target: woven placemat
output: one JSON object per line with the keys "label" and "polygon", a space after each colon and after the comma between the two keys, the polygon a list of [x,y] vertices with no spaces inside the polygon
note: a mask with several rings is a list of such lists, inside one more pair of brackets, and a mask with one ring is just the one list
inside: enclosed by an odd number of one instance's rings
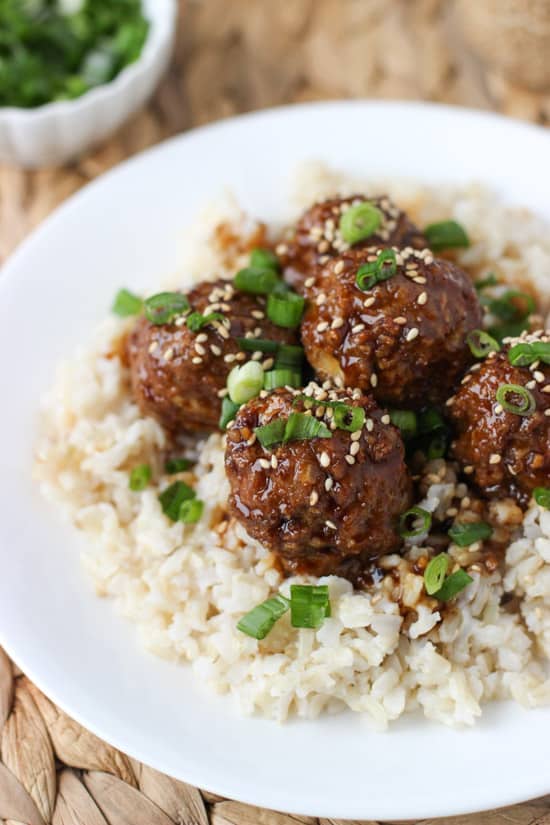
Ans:
{"label": "woven placemat", "polygon": [[[60,202],[93,178],[134,153],[184,129],[244,111],[291,102],[344,97],[366,97],[437,100],[500,111],[544,124],[550,120],[550,93],[522,91],[481,62],[465,46],[456,23],[455,0],[295,0],[283,4],[259,0],[182,0],[176,48],[171,68],[151,103],[113,138],[72,166],[29,173],[0,165],[0,262]],[[126,757],[83,729],[52,704],[28,679],[17,671],[0,648],[0,825],[21,822],[25,825],[209,825],[317,825],[318,820],[277,813],[222,799],[167,777]],[[439,825],[550,825],[550,797],[496,812],[437,821]],[[525,0],[525,8],[538,3]],[[319,825],[337,821],[321,820]]]}

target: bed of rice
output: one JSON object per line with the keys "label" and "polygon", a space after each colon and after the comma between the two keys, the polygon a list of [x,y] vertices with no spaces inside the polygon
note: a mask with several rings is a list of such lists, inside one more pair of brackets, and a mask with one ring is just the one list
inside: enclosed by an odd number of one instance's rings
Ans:
{"label": "bed of rice", "polygon": [[[63,366],[43,405],[43,431],[37,452],[36,473],[43,491],[90,540],[83,560],[99,595],[112,597],[119,611],[135,623],[144,647],[162,657],[191,663],[198,677],[216,691],[231,693],[242,711],[282,720],[293,714],[309,718],[346,707],[363,714],[381,729],[408,710],[421,708],[426,716],[449,725],[473,725],[485,701],[512,697],[529,708],[550,701],[547,659],[550,654],[550,513],[533,504],[517,527],[506,555],[505,575],[472,573],[474,582],[442,616],[423,595],[423,582],[409,564],[422,550],[410,544],[405,558],[388,557],[383,565],[400,570],[399,605],[389,576],[369,592],[354,592],[349,582],[332,576],[321,581],[329,584],[333,614],[318,631],[292,629],[286,615],[262,643],[235,630],[240,616],[273,593],[290,587],[271,566],[267,552],[238,525],[224,517],[228,486],[223,467],[223,436],[211,435],[199,449],[196,490],[206,504],[203,519],[194,527],[169,522],[160,509],[157,492],[170,481],[162,475],[163,431],[155,421],[141,416],[129,393],[128,374],[112,347],[129,323],[111,319],[98,330],[94,342]],[[383,187],[421,223],[453,216],[467,228],[473,244],[458,257],[473,272],[491,270],[515,284],[539,277],[537,288],[549,298],[550,238],[547,227],[524,210],[506,208],[479,186],[435,190],[386,180]],[[190,281],[219,275],[227,264],[212,238],[212,230],[223,219],[236,222],[239,228],[251,223],[228,198],[205,211],[188,235],[184,277],[173,286],[186,287]],[[314,199],[338,192],[383,189],[346,179],[313,163],[296,174],[289,220]],[[443,514],[452,500],[463,499],[469,491],[457,482],[453,467],[440,459],[427,468],[429,483],[422,507]],[[154,466],[156,483],[138,495],[128,489],[128,470],[142,462]],[[494,517],[503,522],[518,520],[515,506],[495,505]],[[509,613],[499,605],[503,591],[519,596],[519,612]],[[463,565],[475,560],[475,553],[451,545],[449,552]]]}

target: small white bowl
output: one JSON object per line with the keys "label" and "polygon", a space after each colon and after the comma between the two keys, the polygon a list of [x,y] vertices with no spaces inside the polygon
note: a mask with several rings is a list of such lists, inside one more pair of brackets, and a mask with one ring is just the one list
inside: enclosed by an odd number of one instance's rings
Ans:
{"label": "small white bowl", "polygon": [[32,109],[9,107],[0,108],[0,161],[16,164],[29,168],[61,164],[72,160],[119,128],[127,118],[143,105],[155,89],[170,59],[174,38],[177,9],[175,0],[143,0],[144,12],[150,22],[150,28],[142,53],[137,61],[128,66],[112,82],[96,87],[75,100],[54,102]]}

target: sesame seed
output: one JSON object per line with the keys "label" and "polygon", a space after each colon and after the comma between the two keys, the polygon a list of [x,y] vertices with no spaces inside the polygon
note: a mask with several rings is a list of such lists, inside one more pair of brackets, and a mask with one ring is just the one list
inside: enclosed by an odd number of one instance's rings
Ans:
{"label": "sesame seed", "polygon": [[329,249],[329,243],[325,240],[321,240],[317,246],[317,249],[319,253],[326,253]]}
{"label": "sesame seed", "polygon": [[544,414],[546,417],[550,417],[550,408],[549,408],[545,410]]}
{"label": "sesame seed", "polygon": [[332,529],[336,530],[337,528],[335,524],[331,521],[330,520],[326,520],[325,522],[326,526]]}
{"label": "sesame seed", "polygon": [[172,358],[174,354],[173,348],[167,348],[163,354],[163,356],[166,361],[170,361]]}
{"label": "sesame seed", "polygon": [[377,373],[372,373],[370,377],[370,383],[373,388],[375,388],[377,386],[378,382],[378,378],[376,374]]}
{"label": "sesame seed", "polygon": [[366,421],[366,427],[367,431],[372,432],[374,428],[374,423],[372,419],[368,418]]}
{"label": "sesame seed", "polygon": [[368,308],[374,304],[376,299],[375,296],[368,296],[363,303],[364,307]]}
{"label": "sesame seed", "polygon": [[315,278],[313,277],[308,277],[304,283],[305,288],[309,288],[313,286],[315,282]]}
{"label": "sesame seed", "polygon": [[219,324],[218,326],[217,324],[217,330],[221,336],[225,339],[227,339],[231,336],[229,332],[223,325]]}
{"label": "sesame seed", "polygon": [[543,373],[542,372],[538,370],[534,372],[534,377],[537,383],[542,383],[545,381],[545,377]]}
{"label": "sesame seed", "polygon": [[336,387],[341,388],[343,388],[344,384],[344,382],[341,376],[335,376],[333,380]]}
{"label": "sesame seed", "polygon": [[352,442],[354,442],[358,441],[361,437],[361,430],[357,430],[351,434],[351,438]]}
{"label": "sesame seed", "polygon": [[330,459],[328,453],[324,451],[325,452],[322,452],[319,459],[321,466],[327,468],[330,464]]}
{"label": "sesame seed", "polygon": [[278,465],[278,460],[274,453],[271,457],[271,466],[273,469],[277,469]]}
{"label": "sesame seed", "polygon": [[365,325],[361,323],[352,327],[352,333],[357,334],[361,332],[365,329]]}
{"label": "sesame seed", "polygon": [[316,305],[321,306],[326,300],[326,294],[322,292],[317,296],[316,301]]}
{"label": "sesame seed", "polygon": [[254,351],[251,357],[251,360],[255,361],[259,361],[263,358],[263,354],[262,351]]}
{"label": "sesame seed", "polygon": [[387,425],[391,423],[391,419],[389,414],[384,414],[380,419],[383,424]]}
{"label": "sesame seed", "polygon": [[253,432],[249,439],[246,442],[247,446],[251,446],[256,442],[257,438],[256,433]]}
{"label": "sesame seed", "polygon": [[396,316],[398,317],[394,318],[394,322],[399,325],[403,325],[407,323],[407,319],[403,316]]}
{"label": "sesame seed", "polygon": [[254,310],[250,313],[254,319],[260,320],[265,318],[265,313],[260,310]]}
{"label": "sesame seed", "polygon": [[261,365],[264,370],[269,370],[273,367],[274,363],[274,359],[272,358],[268,358]]}
{"label": "sesame seed", "polygon": [[491,453],[489,460],[489,464],[494,465],[499,464],[501,461],[501,457],[499,454],[493,453],[492,455]]}
{"label": "sesame seed", "polygon": [[419,295],[417,299],[417,303],[420,305],[425,305],[427,302],[428,298],[428,294],[424,291]]}
{"label": "sesame seed", "polygon": [[326,491],[328,492],[332,489],[334,482],[332,478],[333,477],[328,477],[325,481],[325,482],[324,486]]}
{"label": "sesame seed", "polygon": [[356,460],[353,455],[346,455],[345,457],[345,461],[350,465],[354,465]]}
{"label": "sesame seed", "polygon": [[204,355],[206,354],[206,350],[204,346],[203,345],[199,343],[195,343],[195,351],[200,355]]}
{"label": "sesame seed", "polygon": [[158,341],[154,340],[150,345],[148,349],[149,353],[153,353],[158,346]]}
{"label": "sesame seed", "polygon": [[526,383],[525,387],[530,390],[535,388],[537,383],[536,380],[533,380]]}
{"label": "sesame seed", "polygon": [[313,506],[318,502],[319,498],[317,491],[312,491],[312,492],[309,499],[310,506]]}
{"label": "sesame seed", "polygon": [[200,356],[196,356],[192,358],[192,363],[196,365],[201,364],[203,360]]}
{"label": "sesame seed", "polygon": [[464,473],[468,475],[473,474],[474,470],[474,469],[473,465],[466,465],[464,468]]}
{"label": "sesame seed", "polygon": [[318,332],[323,332],[327,330],[329,326],[328,322],[324,321],[318,324],[316,328]]}
{"label": "sesame seed", "polygon": [[418,284],[423,285],[427,283],[427,280],[423,276],[413,277],[413,281]]}
{"label": "sesame seed", "polygon": [[459,514],[458,513],[458,509],[454,507],[451,507],[447,509],[446,514],[448,517],[454,517]]}
{"label": "sesame seed", "polygon": [[235,354],[229,353],[224,356],[224,361],[227,363],[232,363],[234,362],[236,357]]}
{"label": "sesame seed", "polygon": [[409,330],[409,331],[406,336],[406,341],[409,342],[413,341],[414,339],[418,337],[419,333],[419,329],[415,327],[414,327]]}
{"label": "sesame seed", "polygon": [[276,250],[275,250],[277,255],[285,255],[288,250],[288,248],[286,244],[281,243],[277,245]]}
{"label": "sesame seed", "polygon": [[227,396],[228,394],[228,390],[227,388],[223,388],[217,392],[217,396],[220,398],[223,398]]}
{"label": "sesame seed", "polygon": [[332,329],[336,329],[341,328],[344,324],[344,319],[340,317],[338,317],[333,320],[331,327]]}
{"label": "sesame seed", "polygon": [[455,397],[453,396],[451,396],[445,403],[446,406],[451,406],[453,405],[455,401]]}
{"label": "sesame seed", "polygon": [[349,449],[350,455],[355,456],[359,452],[360,448],[359,442],[354,440],[351,444]]}
{"label": "sesame seed", "polygon": [[269,469],[270,467],[270,463],[267,459],[261,458],[260,457],[259,462],[260,466],[264,469]]}
{"label": "sesame seed", "polygon": [[550,393],[550,384],[548,384],[544,387],[543,387],[541,391],[546,394]]}
{"label": "sesame seed", "polygon": [[334,273],[338,275],[339,274],[344,270],[344,263],[343,261],[339,261],[335,264],[334,269]]}
{"label": "sesame seed", "polygon": [[494,409],[495,413],[499,415],[500,414],[503,412],[503,408],[501,404],[497,404]]}

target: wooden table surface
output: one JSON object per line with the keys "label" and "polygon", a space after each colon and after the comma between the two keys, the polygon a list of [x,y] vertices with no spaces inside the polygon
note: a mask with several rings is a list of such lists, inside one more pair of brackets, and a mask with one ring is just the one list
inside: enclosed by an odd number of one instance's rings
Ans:
{"label": "wooden table surface", "polygon": [[[291,102],[353,97],[435,100],[496,110],[541,123],[550,120],[550,94],[534,94],[511,86],[469,53],[461,37],[452,2],[443,0],[293,0],[279,4],[265,0],[189,0],[181,5],[176,51],[169,71],[151,103],[110,140],[69,167],[28,172],[0,165],[0,261],[4,260],[30,230],[58,204],[90,180],[128,156],[183,130],[245,111]],[[32,685],[20,676],[13,681],[7,660],[0,651],[0,722],[1,740],[0,785],[0,820],[59,825],[149,825],[179,823],[190,825],[286,825],[318,822],[256,809],[197,792],[134,763],[126,769],[124,759],[65,720],[60,742],[59,716],[33,693]],[[538,801],[495,812],[437,821],[459,825],[550,825],[550,796]],[[45,763],[37,766],[42,776],[52,774],[41,790],[37,790],[35,758],[39,750]]]}

